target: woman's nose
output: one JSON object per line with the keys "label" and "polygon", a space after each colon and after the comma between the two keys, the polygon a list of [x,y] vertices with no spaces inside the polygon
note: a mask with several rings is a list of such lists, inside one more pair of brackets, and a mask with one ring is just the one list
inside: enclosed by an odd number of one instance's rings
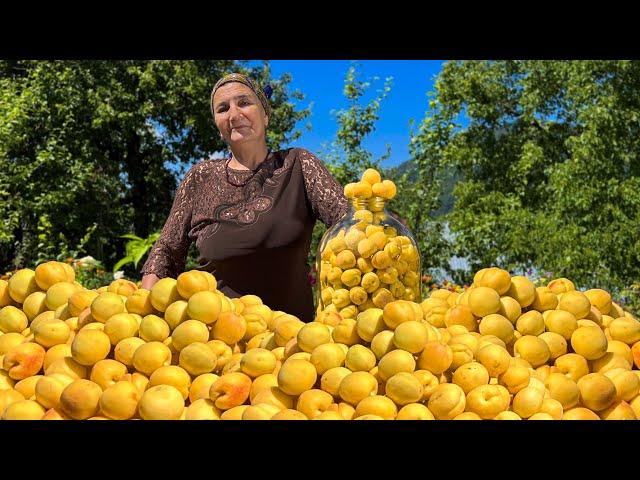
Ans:
{"label": "woman's nose", "polygon": [[231,105],[229,109],[229,116],[231,120],[233,120],[239,118],[241,115],[240,109],[233,105]]}

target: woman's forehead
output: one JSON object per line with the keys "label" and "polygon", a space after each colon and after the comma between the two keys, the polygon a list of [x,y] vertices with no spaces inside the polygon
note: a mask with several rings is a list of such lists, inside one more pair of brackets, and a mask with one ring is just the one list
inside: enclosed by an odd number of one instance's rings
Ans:
{"label": "woman's forehead", "polygon": [[229,82],[219,87],[216,91],[214,95],[214,103],[220,103],[231,99],[238,96],[245,95],[255,99],[257,97],[255,93],[252,89],[245,85],[241,83],[237,82]]}

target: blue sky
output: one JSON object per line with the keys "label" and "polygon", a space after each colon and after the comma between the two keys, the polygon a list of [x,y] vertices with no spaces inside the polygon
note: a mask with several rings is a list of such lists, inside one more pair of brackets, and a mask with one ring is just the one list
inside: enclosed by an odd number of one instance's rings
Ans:
{"label": "blue sky", "polygon": [[[299,103],[301,109],[313,103],[311,115],[297,126],[304,133],[294,144],[320,155],[323,150],[323,143],[328,146],[334,140],[337,129],[336,117],[330,111],[348,108],[348,103],[342,93],[346,73],[351,65],[356,64],[360,73],[359,77],[360,81],[371,81],[371,86],[363,99],[364,103],[375,97],[377,91],[383,88],[385,78],[393,77],[391,90],[381,105],[375,131],[365,139],[363,146],[377,158],[386,152],[386,143],[391,144],[391,159],[382,165],[388,168],[409,159],[410,120],[415,119],[414,130],[418,126],[428,110],[428,100],[427,93],[433,89],[434,81],[444,62],[439,60],[271,60],[270,64],[273,77],[278,78],[285,72],[291,73],[292,79],[289,85],[290,90],[299,90],[305,95],[305,99]],[[309,132],[304,128],[309,121],[313,129]],[[249,64],[261,63],[261,61],[253,61]]]}

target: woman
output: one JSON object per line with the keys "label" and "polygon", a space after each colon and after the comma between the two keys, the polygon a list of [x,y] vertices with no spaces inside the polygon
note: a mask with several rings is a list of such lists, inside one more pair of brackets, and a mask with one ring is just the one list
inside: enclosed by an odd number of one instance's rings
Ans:
{"label": "woman", "polygon": [[317,218],[330,228],[347,212],[347,202],[342,189],[319,159],[305,149],[293,148],[274,152],[268,149],[265,135],[271,113],[268,101],[263,91],[248,77],[235,73],[218,80],[212,91],[211,106],[215,124],[230,150],[228,158],[202,161],[191,168],[178,188],[171,211],[159,238],[142,269],[142,287],[150,289],[159,278],[170,276],[175,278],[183,271],[189,245],[194,241],[199,252],[200,269],[211,272],[218,280],[218,289],[231,298],[249,294],[258,295],[272,310],[282,310],[307,322],[314,319],[313,296],[307,276],[309,268],[307,263],[312,231]]}

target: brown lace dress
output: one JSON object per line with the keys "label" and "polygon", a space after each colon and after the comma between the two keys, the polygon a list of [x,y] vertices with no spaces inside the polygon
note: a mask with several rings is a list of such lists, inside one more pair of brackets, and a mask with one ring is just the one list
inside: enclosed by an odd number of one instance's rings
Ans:
{"label": "brown lace dress", "polygon": [[271,153],[255,172],[247,170],[235,170],[226,166],[228,159],[215,159],[202,161],[189,170],[178,189],[168,218],[157,241],[141,271],[143,275],[152,273],[160,277],[177,277],[184,269],[188,248],[193,241],[198,249],[200,269],[211,272],[218,280],[218,289],[231,298],[249,294],[258,295],[272,310],[283,310],[309,323],[314,317],[312,289],[308,278],[309,267],[307,261],[313,227],[317,218],[330,228],[347,212],[347,203],[342,188],[319,159],[305,149],[293,148]]}

